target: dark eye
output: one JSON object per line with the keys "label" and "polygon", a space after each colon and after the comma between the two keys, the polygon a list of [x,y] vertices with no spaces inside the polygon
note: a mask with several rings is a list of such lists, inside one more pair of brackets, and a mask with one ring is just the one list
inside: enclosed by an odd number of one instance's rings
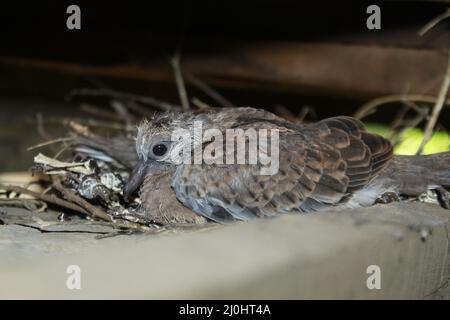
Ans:
{"label": "dark eye", "polygon": [[168,149],[166,145],[162,144],[158,144],[154,146],[153,145],[152,151],[154,155],[160,157],[166,154],[166,153]]}

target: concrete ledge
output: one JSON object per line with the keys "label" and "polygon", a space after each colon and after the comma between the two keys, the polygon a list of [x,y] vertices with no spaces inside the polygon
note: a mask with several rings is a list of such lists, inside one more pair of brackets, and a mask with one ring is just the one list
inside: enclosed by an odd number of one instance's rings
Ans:
{"label": "concrete ledge", "polygon": [[[315,298],[352,299],[368,298],[407,299],[434,297],[438,291],[438,298],[448,298],[449,234],[448,212],[434,205],[414,203],[399,203],[343,212],[285,216],[274,219],[235,224],[203,231],[169,235],[125,236],[95,241],[91,235],[64,234],[64,241],[59,241],[60,234],[42,234],[34,230],[33,242],[40,241],[53,247],[39,255],[34,251],[33,258],[27,258],[27,248],[32,246],[25,238],[8,241],[1,236],[10,226],[0,226],[0,298],[174,298],[195,299],[199,298],[218,299],[311,299]],[[80,265],[82,290],[67,290],[67,265]],[[369,276],[366,272],[368,265],[378,265],[381,270],[381,290],[369,290],[365,283]]]}

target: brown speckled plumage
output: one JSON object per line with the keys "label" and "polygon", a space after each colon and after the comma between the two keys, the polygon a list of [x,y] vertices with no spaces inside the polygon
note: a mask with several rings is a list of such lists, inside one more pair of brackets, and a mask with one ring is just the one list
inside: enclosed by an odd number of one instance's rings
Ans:
{"label": "brown speckled plumage", "polygon": [[[343,116],[326,119],[314,124],[297,125],[266,111],[252,108],[235,108],[231,109],[210,109],[206,111],[183,113],[164,113],[142,123],[137,133],[134,170],[124,190],[126,196],[139,187],[142,202],[149,215],[162,223],[204,223],[206,218],[213,221],[246,220],[256,217],[271,216],[282,213],[320,211],[336,207],[353,207],[370,205],[386,191],[404,194],[417,194],[434,185],[450,186],[450,153],[425,157],[394,157],[390,142],[376,134],[368,133],[359,120]],[[198,165],[174,164],[169,157],[153,158],[150,149],[160,141],[170,141],[171,134],[176,128],[192,129],[194,121],[201,121],[204,129],[215,128],[223,132],[227,129],[279,129],[279,170],[273,175],[260,175],[261,164],[204,164]],[[215,142],[211,141],[194,142],[193,149],[204,148]],[[129,141],[125,149],[129,152]],[[123,152],[118,154],[123,158]]]}

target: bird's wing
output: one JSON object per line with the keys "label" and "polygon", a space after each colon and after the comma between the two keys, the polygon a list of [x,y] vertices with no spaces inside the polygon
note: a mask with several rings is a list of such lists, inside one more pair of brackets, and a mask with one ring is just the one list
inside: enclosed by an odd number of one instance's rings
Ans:
{"label": "bird's wing", "polygon": [[[337,154],[330,159],[337,158],[340,165],[344,166],[344,178],[340,177],[341,171],[333,168],[328,168],[327,162],[327,156],[323,157],[323,165],[324,171],[311,197],[304,202],[301,207],[305,210],[318,210],[331,204],[341,203],[347,201],[355,192],[364,188],[383,169],[392,158],[393,154],[393,148],[389,141],[378,135],[367,132],[361,122],[355,118],[342,116],[326,119],[316,124],[310,129],[305,131],[305,135],[310,139],[317,139],[321,141],[321,148],[322,152],[328,150]],[[347,180],[345,191],[341,189],[334,187],[330,181],[339,181],[342,183]],[[323,195],[330,195],[330,201],[323,199]]]}
{"label": "bird's wing", "polygon": [[287,128],[280,123],[276,124],[271,120],[267,121],[261,120],[253,122],[251,126],[258,128],[279,128],[279,169],[275,175],[261,175],[261,164],[253,165],[240,165],[236,164],[222,165],[180,165],[173,178],[172,185],[180,201],[198,213],[210,219],[221,222],[231,219],[247,220],[256,216],[269,216],[284,212],[313,211],[335,205],[349,198],[352,193],[362,188],[375,177],[392,156],[392,148],[389,142],[381,137],[366,132],[363,126],[358,120],[348,117],[329,118],[316,124],[297,128],[291,127]]}

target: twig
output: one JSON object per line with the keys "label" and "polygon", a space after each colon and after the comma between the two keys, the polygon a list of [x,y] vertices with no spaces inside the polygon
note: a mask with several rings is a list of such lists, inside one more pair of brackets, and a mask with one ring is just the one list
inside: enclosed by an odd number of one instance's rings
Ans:
{"label": "twig", "polygon": [[116,226],[121,228],[134,229],[142,231],[144,230],[148,230],[148,226],[143,223],[145,222],[127,220],[127,217],[123,217],[119,216],[113,218],[105,212],[99,208],[89,203],[89,202],[78,196],[72,191],[68,189],[63,187],[59,178],[55,178],[53,182],[52,186],[58,191],[62,193],[66,198],[75,203],[86,211],[88,215],[111,223]]}
{"label": "twig", "polygon": [[64,147],[60,149],[53,157],[56,161],[70,146],[66,144],[67,145],[62,146]]}
{"label": "twig", "polygon": [[80,206],[52,195],[41,194],[18,186],[9,186],[0,184],[0,189],[5,190],[8,192],[13,192],[18,193],[25,194],[49,203],[68,209],[88,215],[90,215],[89,212]]}
{"label": "twig", "polygon": [[135,131],[135,126],[128,126],[122,123],[115,123],[97,120],[91,118],[87,119],[77,118],[63,118],[60,120],[56,119],[50,119],[53,120],[58,121],[62,121],[66,124],[69,124],[73,122],[76,122],[81,125],[85,125],[91,127],[101,128],[114,130],[127,131]]}
{"label": "twig", "polygon": [[147,117],[151,117],[154,115],[155,111],[149,110],[147,109],[143,106],[138,103],[140,102],[134,101],[126,101],[126,106],[128,109],[141,116]]}
{"label": "twig", "polygon": [[403,122],[406,115],[410,109],[411,108],[409,104],[405,104],[398,111],[394,119],[390,124],[389,126],[391,130],[395,131],[399,131],[397,129],[401,126]]}
{"label": "twig", "polygon": [[437,121],[440,113],[442,109],[448,93],[450,85],[450,49],[449,47],[448,58],[448,62],[442,85],[437,99],[433,108],[432,113],[428,122],[425,129],[423,139],[416,153],[417,154],[421,154],[425,145],[430,139]]}
{"label": "twig", "polygon": [[218,92],[202,81],[193,75],[188,73],[186,77],[188,81],[218,103],[223,107],[227,107],[232,108],[236,106],[233,104],[227,99]]}
{"label": "twig", "polygon": [[[427,95],[415,94],[394,94],[380,97],[372,100],[368,102],[363,105],[355,112],[354,117],[361,119],[373,113],[377,107],[385,104],[397,102],[406,102],[410,101],[417,102],[423,102],[432,104],[436,103],[436,97],[431,96]],[[444,105],[450,105],[450,99],[444,100]]]}
{"label": "twig", "polygon": [[119,118],[124,120],[124,121],[128,126],[135,122],[136,122],[133,116],[129,113],[127,108],[123,102],[119,100],[112,100],[110,104],[111,106],[115,111]]}
{"label": "twig", "polygon": [[[38,132],[43,139],[49,141],[53,140],[54,138],[49,134],[47,132],[44,125],[44,120],[43,116],[40,112],[36,114],[37,126],[37,128]],[[62,142],[63,146],[57,153],[57,154],[54,158],[56,159],[60,155],[66,150],[70,147],[70,143]],[[58,149],[54,148],[50,148],[53,150],[51,151],[55,151]]]}
{"label": "twig", "polygon": [[293,112],[288,109],[287,107],[281,104],[276,104],[274,108],[275,108],[275,113],[278,115],[287,119],[291,119],[296,118],[296,117]]}
{"label": "twig", "polygon": [[90,215],[95,218],[98,218],[105,221],[113,222],[113,219],[106,213],[102,210],[83,199],[79,197],[72,191],[68,189],[63,187],[59,178],[53,179],[53,187],[62,194],[70,201],[83,208]]}
{"label": "twig", "polygon": [[6,199],[0,198],[0,205],[16,207],[21,207],[26,209],[35,213],[40,213],[46,210],[47,208],[47,203],[41,200],[37,199],[22,199],[14,198],[10,199],[10,198]]}
{"label": "twig", "polygon": [[[61,117],[55,116],[46,118],[46,123],[52,125],[56,124],[61,125],[66,125],[73,121],[79,122],[78,123],[86,125],[90,127],[109,129],[115,130],[126,131],[130,131],[134,132],[136,128],[135,129],[135,125],[131,126],[128,126],[123,123],[117,122],[116,123],[109,121],[97,120],[92,118],[70,117]],[[150,114],[151,116],[154,112]]]}
{"label": "twig", "polygon": [[43,139],[48,140],[48,141],[53,139],[46,131],[44,127],[44,120],[42,115],[40,112],[36,114],[37,128],[37,130],[40,135]]}
{"label": "twig", "polygon": [[68,125],[72,131],[73,131],[78,135],[84,136],[90,138],[95,138],[95,135],[90,131],[88,127],[81,124],[76,121],[72,120],[68,122]]}
{"label": "twig", "polygon": [[[416,128],[418,124],[422,122],[423,120],[427,118],[428,114],[428,108],[422,108],[413,102],[409,101],[405,101],[404,106],[400,109],[395,118],[391,123],[389,128],[393,131],[388,135],[388,139],[391,140],[394,146],[397,145],[400,140],[400,137],[405,128]],[[417,114],[413,119],[408,121],[404,119],[406,115],[410,109],[414,110]]]}
{"label": "twig", "polygon": [[448,9],[443,13],[434,18],[423,27],[419,30],[418,34],[421,36],[422,36],[434,27],[439,23],[450,16],[450,9]]}
{"label": "twig", "polygon": [[401,130],[396,130],[399,131],[395,134],[388,138],[394,140],[394,145],[396,145],[398,143],[399,139],[398,139],[403,131],[407,128],[416,128],[426,117],[427,113],[423,112],[422,113],[418,113],[415,117],[410,120],[404,122],[403,128],[405,129]]}
{"label": "twig", "polygon": [[83,103],[80,107],[82,111],[89,114],[94,116],[103,118],[105,119],[120,122],[118,121],[122,120],[118,114],[104,110],[102,110],[99,108],[89,104]]}
{"label": "twig", "polygon": [[[91,217],[97,217],[110,223],[113,223],[114,226],[122,228],[134,229],[142,231],[148,230],[147,226],[127,220],[123,220],[123,222],[115,221],[108,215],[106,213],[92,205],[91,205],[84,200],[80,198],[70,191],[61,186],[60,192],[66,196],[70,195],[70,200],[81,200],[80,202],[94,212],[87,210],[82,206],[59,198],[54,195],[50,195],[42,194],[17,186],[6,186],[0,184],[0,189],[5,190],[8,192],[12,192],[24,194],[29,195],[35,198],[51,204],[77,212],[84,214]],[[52,186],[56,189],[59,187],[57,182],[57,184]]]}
{"label": "twig", "polygon": [[173,69],[178,92],[182,107],[183,110],[186,111],[190,109],[188,96],[186,90],[181,70],[180,65],[180,56],[177,52],[170,60],[171,65]]}
{"label": "twig", "polygon": [[200,109],[210,109],[211,107],[211,106],[207,104],[195,97],[192,98],[192,103],[197,107]]}
{"label": "twig", "polygon": [[[129,109],[141,115],[143,115],[150,116],[149,111],[142,107],[138,105],[137,105],[136,101],[132,101],[128,100],[127,101],[121,100],[118,100],[111,102],[111,107],[116,110],[119,115],[122,114],[122,108],[124,112],[124,113],[128,119],[129,117],[131,122],[132,115],[128,113]],[[91,78],[89,79],[91,83],[99,88],[111,90],[104,82],[96,78]],[[119,107],[118,111],[116,108],[117,104],[115,103],[119,103],[123,105],[123,108]]]}
{"label": "twig", "polygon": [[37,145],[32,146],[28,148],[27,147],[27,151],[31,151],[35,149],[39,148],[53,144],[63,142],[71,141],[74,139],[71,137],[67,137],[63,138],[60,138],[44,142]]}
{"label": "twig", "polygon": [[116,91],[108,89],[91,89],[86,88],[82,89],[74,90],[69,93],[68,98],[77,95],[103,96],[126,100],[137,101],[165,111],[172,110],[176,110],[181,108],[180,106],[164,102],[151,97],[132,94],[121,92]]}
{"label": "twig", "polygon": [[311,117],[314,121],[315,120],[318,118],[316,113],[314,109],[312,107],[308,106],[303,106],[298,116],[296,117],[298,118],[297,123],[303,123],[307,115],[310,114],[310,119]]}
{"label": "twig", "polygon": [[34,163],[44,166],[46,168],[50,167],[50,169],[46,170],[46,174],[50,175],[51,174],[61,174],[61,172],[68,171],[76,173],[85,175],[89,175],[93,174],[93,170],[89,166],[89,161],[81,162],[65,162],[57,160],[53,158],[48,157],[40,153],[34,157]]}
{"label": "twig", "polygon": [[[423,138],[419,147],[416,153],[418,155],[422,153],[423,149],[432,136],[433,130],[437,122],[440,113],[442,109],[446,99],[449,90],[450,82],[450,49],[449,47],[448,57],[448,61],[446,70],[444,75],[444,79],[430,117],[425,129]],[[450,9],[447,9],[445,12],[438,16],[433,19],[428,23],[419,31],[419,35],[423,35],[442,21],[450,16]]]}

